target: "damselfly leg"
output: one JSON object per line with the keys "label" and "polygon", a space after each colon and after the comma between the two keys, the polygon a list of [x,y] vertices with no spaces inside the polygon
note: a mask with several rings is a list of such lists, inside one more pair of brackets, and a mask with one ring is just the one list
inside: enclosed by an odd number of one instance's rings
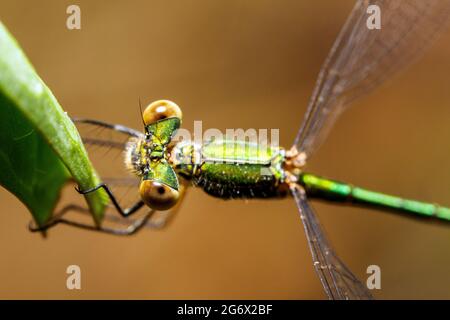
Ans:
{"label": "damselfly leg", "polygon": [[124,236],[133,235],[147,225],[148,222],[155,212],[154,210],[151,210],[137,220],[127,220],[129,221],[124,227],[118,228],[99,226],[85,223],[65,218],[65,216],[68,212],[72,211],[90,215],[89,209],[75,204],[70,204],[65,207],[59,212],[52,217],[52,219],[42,226],[37,226],[32,220],[29,224],[29,230],[32,232],[40,232],[45,231],[59,224],[63,224],[87,230],[100,232],[115,235],[119,235]]}
{"label": "damselfly leg", "polygon": [[137,211],[144,206],[144,202],[141,200],[137,201],[136,203],[129,207],[124,209],[121,207],[118,201],[111,190],[105,183],[102,183],[90,189],[86,190],[81,190],[77,187],[75,188],[78,193],[85,195],[98,190],[101,189],[105,190],[112,203],[119,214],[123,217],[128,217]]}

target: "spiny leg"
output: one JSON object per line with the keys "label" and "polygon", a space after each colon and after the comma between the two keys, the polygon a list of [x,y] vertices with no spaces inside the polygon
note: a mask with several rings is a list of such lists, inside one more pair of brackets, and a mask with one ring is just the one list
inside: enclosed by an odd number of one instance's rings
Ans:
{"label": "spiny leg", "polygon": [[[186,193],[188,186],[188,182],[186,179],[180,178],[179,198],[178,202],[174,207],[167,211],[157,211],[152,217],[144,226],[152,229],[162,229],[168,226],[180,208],[183,199]],[[104,219],[108,221],[113,222],[119,224],[128,224],[127,221],[120,217],[112,214],[105,213]],[[87,210],[83,211],[78,211],[84,214],[89,214],[91,213]],[[128,216],[127,218],[132,219]]]}
{"label": "spiny leg", "polygon": [[[88,230],[102,232],[117,235],[130,235],[135,233],[145,226],[160,229],[166,227],[180,207],[180,203],[184,196],[187,188],[187,181],[182,178],[180,186],[180,199],[177,205],[171,210],[163,213],[156,221],[152,221],[151,218],[156,211],[152,210],[141,218],[134,220],[130,219],[128,223],[118,217],[106,213],[104,218],[109,221],[121,224],[125,224],[126,228],[122,229],[110,228],[86,224],[76,221],[63,218],[66,213],[70,211],[75,211],[84,214],[90,214],[89,209],[78,205],[72,204],[66,206],[53,216],[52,219],[42,226],[36,226],[33,220],[29,224],[29,231],[34,232],[45,231],[54,226],[60,223]],[[84,194],[90,193],[102,188],[106,191],[116,209],[122,217],[127,218],[131,215],[139,210],[145,204],[140,200],[130,207],[125,209],[121,208],[112,192],[106,184],[102,183],[95,187],[87,190],[82,191],[77,188],[75,188],[79,193]]]}
{"label": "spiny leg", "polygon": [[99,227],[91,225],[85,224],[70,220],[64,219],[60,219],[59,222],[68,225],[88,230],[101,232],[114,235],[126,236],[135,234],[143,228],[154,213],[154,209],[149,211],[143,217],[133,221],[125,228],[121,229],[119,228]]}
{"label": "spiny leg", "polygon": [[29,231],[34,232],[45,231],[52,227],[60,223],[87,230],[101,232],[109,234],[118,235],[130,235],[134,234],[144,227],[148,222],[151,217],[155,212],[154,210],[151,210],[142,217],[138,219],[129,221],[131,222],[127,224],[125,228],[113,228],[98,226],[87,224],[72,220],[64,218],[63,217],[67,212],[72,211],[77,211],[82,213],[89,214],[90,213],[88,209],[77,205],[72,204],[65,207],[50,220],[49,222],[42,226],[36,226],[33,220],[29,225]]}
{"label": "spiny leg", "polygon": [[[155,213],[149,221],[144,226],[153,229],[161,229],[166,228],[173,219],[176,214],[179,210],[183,199],[186,193],[187,185],[187,181],[184,179],[181,180],[180,189],[180,197],[178,203],[171,209],[167,211],[159,211]],[[126,220],[119,216],[108,213],[105,213],[104,218],[107,221],[115,223],[124,225],[128,225],[130,220],[133,221],[129,216]],[[84,210],[77,210],[78,212],[83,214],[90,215],[90,211],[84,208]]]}
{"label": "spiny leg", "polygon": [[118,212],[122,217],[128,217],[139,210],[143,205],[144,207],[144,201],[140,200],[130,207],[123,210],[113,193],[108,186],[104,183],[100,183],[100,184],[90,189],[84,190],[80,190],[79,188],[75,187],[76,191],[81,194],[86,194],[97,191],[99,189],[103,188],[108,195],[111,201]]}

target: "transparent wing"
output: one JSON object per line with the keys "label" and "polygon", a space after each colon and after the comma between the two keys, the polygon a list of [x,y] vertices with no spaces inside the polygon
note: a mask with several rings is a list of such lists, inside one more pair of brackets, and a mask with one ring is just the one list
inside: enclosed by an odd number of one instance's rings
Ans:
{"label": "transparent wing", "polygon": [[350,299],[373,299],[367,288],[363,285],[342,261],[341,261],[332,248],[325,235],[321,227],[317,217],[309,204],[303,189],[297,185],[290,188],[295,199],[305,231],[308,243],[313,259],[313,264],[323,286],[329,299],[347,300]]}
{"label": "transparent wing", "polygon": [[[386,79],[419,57],[425,49],[446,27],[450,11],[450,0],[358,0],[344,26],[340,32],[320,72],[301,127],[294,142],[294,146],[309,157],[321,144],[337,118],[340,114],[352,101],[376,87]],[[370,5],[376,5],[380,8],[381,20],[381,29],[369,29],[366,24],[370,15],[367,11]]]}

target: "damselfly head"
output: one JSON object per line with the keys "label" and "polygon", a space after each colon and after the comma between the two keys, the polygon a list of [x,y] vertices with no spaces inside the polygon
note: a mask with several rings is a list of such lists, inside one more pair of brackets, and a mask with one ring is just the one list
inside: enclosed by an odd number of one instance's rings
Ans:
{"label": "damselfly head", "polygon": [[145,204],[151,208],[157,210],[167,210],[174,206],[177,202],[179,198],[179,191],[163,183],[153,180],[142,180],[139,189],[141,197]]}
{"label": "damselfly head", "polygon": [[173,102],[168,100],[158,100],[151,103],[147,106],[143,112],[142,116],[143,120],[145,126],[149,125],[163,119],[174,117],[182,119],[182,114],[181,110],[179,106]]}
{"label": "damselfly head", "polygon": [[142,117],[145,128],[145,136],[134,139],[130,139],[127,145],[125,155],[125,164],[130,171],[141,178],[139,190],[142,201],[149,207],[156,210],[166,210],[175,205],[179,197],[179,186],[178,179],[174,170],[167,160],[169,156],[170,148],[168,147],[173,137],[180,126],[182,114],[180,108],[173,102],[166,100],[158,100],[148,105],[142,113]]}

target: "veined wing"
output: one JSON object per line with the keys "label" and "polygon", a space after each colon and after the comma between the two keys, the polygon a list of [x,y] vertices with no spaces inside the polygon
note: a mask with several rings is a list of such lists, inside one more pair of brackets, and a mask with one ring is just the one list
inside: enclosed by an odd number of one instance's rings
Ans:
{"label": "veined wing", "polygon": [[85,138],[90,138],[89,136],[94,134],[96,130],[98,132],[103,128],[106,133],[109,134],[109,138],[102,137],[96,136],[96,138],[110,141],[114,139],[112,139],[112,134],[117,133],[123,138],[127,139],[131,137],[141,138],[145,137],[143,133],[131,128],[118,124],[112,124],[105,122],[97,120],[81,118],[72,118],[72,121],[78,126],[83,126],[87,127],[89,131],[86,133]]}
{"label": "veined wing", "polygon": [[[340,114],[352,101],[376,87],[386,79],[416,59],[446,26],[450,12],[450,0],[358,0],[346,22],[339,34],[320,72],[312,95],[310,99],[304,120],[293,145],[301,152],[305,152],[308,158],[321,144],[332,126]],[[381,20],[381,29],[369,29],[366,24],[370,15],[367,11],[370,5],[376,5],[380,8]]]}
{"label": "veined wing", "polygon": [[310,205],[302,188],[297,185],[290,188],[295,199],[305,231],[308,243],[313,259],[313,264],[323,286],[329,299],[347,300],[352,299],[373,299],[367,288],[363,285],[342,261],[341,261],[332,248],[326,237],[314,212]]}

